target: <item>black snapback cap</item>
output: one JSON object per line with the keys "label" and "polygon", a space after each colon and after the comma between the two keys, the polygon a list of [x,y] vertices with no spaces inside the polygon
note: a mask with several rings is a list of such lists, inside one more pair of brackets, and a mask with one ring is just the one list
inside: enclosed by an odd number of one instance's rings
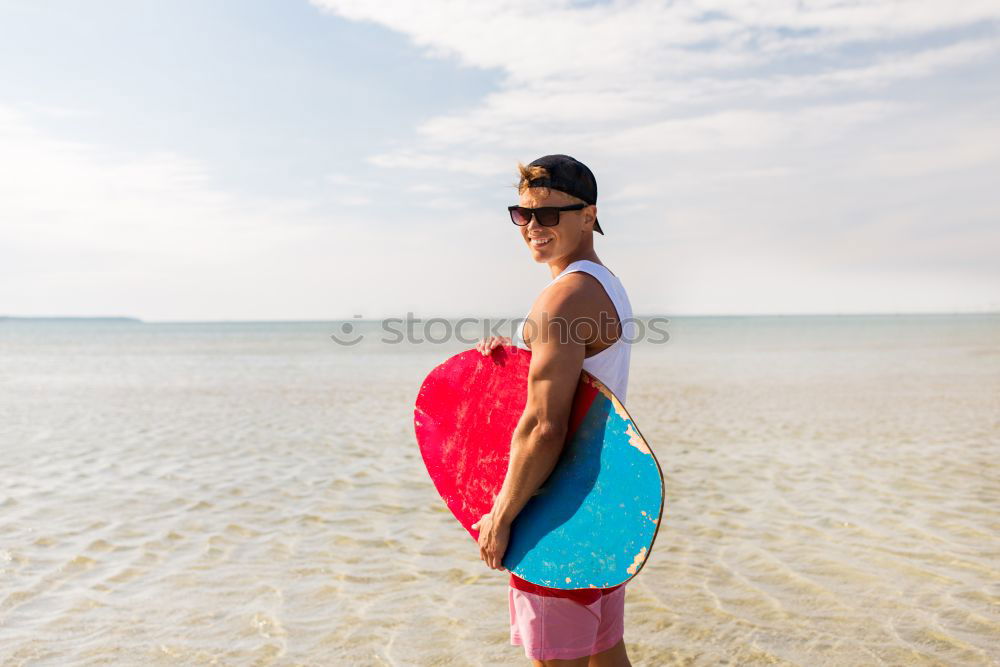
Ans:
{"label": "black snapback cap", "polygon": [[[560,191],[582,200],[589,205],[596,204],[597,198],[597,186],[595,177],[588,167],[570,156],[561,154],[554,154],[541,157],[531,162],[529,166],[537,166],[545,168],[550,176],[546,178],[536,178],[529,181],[529,187],[544,187]],[[603,231],[595,217],[594,230],[603,235]]]}

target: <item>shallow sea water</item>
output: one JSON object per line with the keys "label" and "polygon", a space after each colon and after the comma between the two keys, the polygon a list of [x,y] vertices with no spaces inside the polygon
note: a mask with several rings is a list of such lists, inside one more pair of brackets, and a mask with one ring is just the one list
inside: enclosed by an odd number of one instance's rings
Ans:
{"label": "shallow sea water", "polygon": [[[439,500],[422,464],[412,430],[412,404],[423,376],[462,344],[380,344],[370,323],[366,340],[350,348],[331,342],[337,323],[163,324],[0,321],[0,665],[527,665],[521,648],[510,646],[505,576],[481,565],[476,547]],[[660,460],[668,483],[665,513],[651,558],[627,591],[625,640],[634,665],[996,665],[1000,654],[1000,316],[892,316],[674,318],[666,345],[640,344],[634,349],[628,408]]]}

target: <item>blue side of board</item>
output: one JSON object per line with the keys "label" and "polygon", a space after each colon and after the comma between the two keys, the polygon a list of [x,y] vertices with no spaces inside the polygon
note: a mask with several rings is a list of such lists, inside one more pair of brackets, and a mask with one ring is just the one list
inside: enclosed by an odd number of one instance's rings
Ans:
{"label": "blue side of board", "polygon": [[636,575],[649,555],[662,513],[664,496],[663,478],[656,459],[622,406],[602,385],[584,418],[566,445],[552,474],[537,494],[530,499],[512,525],[511,536],[503,561],[504,567],[517,576],[543,586],[560,589],[605,588],[621,584]]}

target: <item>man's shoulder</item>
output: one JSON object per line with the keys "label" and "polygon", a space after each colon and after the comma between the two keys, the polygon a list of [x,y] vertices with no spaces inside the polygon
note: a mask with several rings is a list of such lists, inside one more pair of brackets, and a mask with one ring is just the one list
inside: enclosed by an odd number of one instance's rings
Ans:
{"label": "man's shoulder", "polygon": [[594,310],[603,310],[610,300],[603,286],[596,277],[586,272],[578,271],[565,275],[545,289],[539,297],[538,304],[544,311],[554,315],[565,315],[569,314],[584,315],[592,314]]}

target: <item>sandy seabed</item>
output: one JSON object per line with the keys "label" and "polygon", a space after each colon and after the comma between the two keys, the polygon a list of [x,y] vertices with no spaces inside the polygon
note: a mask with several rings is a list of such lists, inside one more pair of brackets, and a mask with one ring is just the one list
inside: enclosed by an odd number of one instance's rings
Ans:
{"label": "sandy seabed", "polygon": [[[181,325],[6,322],[0,331],[0,665],[510,665],[526,664],[521,648],[510,647],[505,575],[486,569],[474,544],[441,503],[423,468],[411,424],[413,399],[425,373],[462,346],[365,344],[340,348],[328,339],[334,324]],[[661,462],[667,482],[665,515],[651,558],[627,591],[625,640],[634,665],[1000,665],[1000,315],[812,318],[676,318],[667,345],[636,345],[627,406]]]}

